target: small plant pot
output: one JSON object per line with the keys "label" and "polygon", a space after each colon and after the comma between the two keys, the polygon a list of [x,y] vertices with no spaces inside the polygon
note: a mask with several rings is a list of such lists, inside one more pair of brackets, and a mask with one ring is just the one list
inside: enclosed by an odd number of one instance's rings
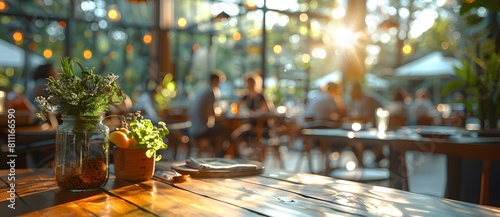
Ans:
{"label": "small plant pot", "polygon": [[153,176],[155,167],[155,157],[148,158],[145,153],[145,152],[140,149],[115,148],[114,153],[114,167],[115,175],[117,178],[133,182],[139,182],[149,180]]}

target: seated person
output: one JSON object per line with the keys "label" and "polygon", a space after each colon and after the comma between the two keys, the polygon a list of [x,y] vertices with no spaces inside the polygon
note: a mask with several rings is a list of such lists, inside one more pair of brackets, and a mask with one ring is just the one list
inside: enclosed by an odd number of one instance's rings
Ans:
{"label": "seated person", "polygon": [[431,95],[429,91],[425,88],[420,88],[415,93],[415,99],[411,106],[409,111],[410,115],[410,123],[414,124],[423,125],[432,125],[434,117],[437,112],[435,106],[430,99]]}
{"label": "seated person", "polygon": [[389,104],[385,106],[385,111],[386,109],[389,113],[389,124],[388,128],[393,129],[394,129],[407,125],[408,119],[408,107],[405,101],[408,97],[406,91],[402,90],[396,90],[393,95],[392,99],[389,103]]}
{"label": "seated person", "polygon": [[47,96],[44,91],[45,88],[48,81],[47,79],[50,77],[57,78],[57,74],[54,65],[50,63],[40,65],[34,70],[33,75],[34,87],[30,97],[30,101],[33,103],[35,102],[34,99],[38,96],[43,96],[47,97]]}
{"label": "seated person", "polygon": [[364,92],[360,83],[354,82],[352,85],[350,93],[350,102],[348,108],[349,111],[348,116],[350,120],[355,121],[359,121],[362,123],[370,123],[375,124],[376,120],[376,110],[381,107],[381,103],[373,97],[369,95]]}
{"label": "seated person", "polygon": [[[223,117],[215,113],[215,103],[220,95],[220,91],[218,87],[220,82],[223,81],[223,75],[221,71],[216,70],[209,76],[209,85],[200,89],[190,101],[190,106],[188,109],[188,113],[192,126],[187,130],[190,137],[196,141],[198,146],[198,157],[201,153],[201,149],[207,146],[211,146],[216,156],[223,156],[224,154],[222,149],[224,141],[228,140],[230,134],[220,121]],[[201,142],[206,142],[208,140],[209,144],[203,143]]]}
{"label": "seated person", "polygon": [[321,96],[315,98],[308,103],[307,104],[305,110],[305,119],[303,127],[318,127],[322,128],[327,127],[337,127],[346,114],[345,106],[339,90],[339,86],[332,82],[327,83],[322,92],[323,92]]}
{"label": "seated person", "polygon": [[[237,102],[238,111],[247,113],[251,116],[257,114],[267,113],[273,110],[274,106],[272,101],[268,100],[266,96],[262,92],[262,79],[259,74],[254,73],[246,74],[246,89],[247,93],[240,99]],[[248,123],[241,126],[233,132],[233,137],[242,137],[248,142],[257,142],[258,134],[262,138],[270,138],[271,128],[274,124],[272,119],[268,119],[260,126],[258,126],[258,121],[255,119],[251,119]]]}
{"label": "seated person", "polygon": [[272,102],[267,100],[265,96],[262,93],[262,78],[258,75],[249,75],[246,79],[246,90],[247,92],[237,103],[239,111],[243,107],[245,107],[249,113],[265,112],[269,112],[272,108]]}
{"label": "seated person", "polygon": [[[350,121],[358,121],[366,124],[370,123],[375,126],[376,122],[376,110],[381,107],[381,103],[371,96],[364,92],[360,83],[354,82],[351,87],[350,96],[349,111],[349,115],[348,117]],[[369,149],[374,153],[375,157],[375,162],[378,163],[384,158],[383,151],[383,146],[378,145],[372,146],[369,144],[360,144],[353,147],[354,154],[358,160],[358,164],[363,167],[363,155],[364,149]]]}

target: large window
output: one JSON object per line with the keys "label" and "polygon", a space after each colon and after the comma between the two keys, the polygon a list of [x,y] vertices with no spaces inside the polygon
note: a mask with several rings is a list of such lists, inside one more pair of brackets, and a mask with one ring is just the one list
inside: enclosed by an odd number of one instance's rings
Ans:
{"label": "large window", "polygon": [[[366,1],[366,19],[360,19],[366,26],[364,32],[355,37],[346,33],[345,17],[351,1],[343,0],[332,1],[328,0],[0,0],[0,46],[2,58],[0,62],[0,87],[24,92],[30,88],[33,68],[44,62],[53,62],[58,68],[61,57],[70,56],[101,73],[112,72],[120,76],[120,85],[134,100],[145,87],[146,78],[152,78],[158,86],[157,103],[160,108],[168,108],[173,99],[182,101],[191,96],[199,85],[204,85],[211,69],[219,69],[226,73],[227,81],[222,88],[225,99],[231,100],[243,90],[242,74],[251,71],[259,71],[265,78],[265,91],[277,104],[302,103],[312,89],[317,88],[313,81],[337,71],[344,62],[343,46],[353,40],[363,40],[363,50],[367,57],[361,61],[369,72],[377,72],[396,66],[414,53],[401,53],[402,46],[408,45],[421,50],[437,38],[423,35],[438,19],[453,19],[453,9],[458,5],[451,1],[411,1],[413,5],[406,1]],[[433,20],[421,18],[427,14],[433,16]],[[420,28],[422,36],[414,37]],[[444,48],[426,47],[435,50]]]}

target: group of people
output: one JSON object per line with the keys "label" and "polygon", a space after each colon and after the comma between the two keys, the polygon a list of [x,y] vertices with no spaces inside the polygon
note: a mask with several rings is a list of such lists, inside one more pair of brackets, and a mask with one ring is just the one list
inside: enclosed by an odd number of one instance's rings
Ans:
{"label": "group of people", "polygon": [[398,121],[393,123],[391,127],[396,128],[401,126],[418,124],[423,125],[430,125],[436,112],[436,108],[432,101],[430,92],[425,88],[418,89],[415,93],[414,101],[405,89],[396,89],[387,105],[376,97],[364,91],[362,85],[358,82],[352,82],[348,96],[345,100],[342,93],[342,89],[337,83],[329,82],[322,89],[322,94],[310,100],[305,107],[304,120],[303,122],[306,127],[312,121],[316,121],[321,120],[323,124],[334,123],[328,126],[340,126],[339,124],[347,122],[355,122],[376,124],[377,120],[376,115],[377,108],[383,108],[389,112],[391,118]]}
{"label": "group of people", "polygon": [[[416,91],[414,101],[404,89],[399,89],[395,91],[389,103],[385,104],[376,97],[365,91],[361,83],[353,82],[348,87],[348,95],[343,93],[344,87],[330,81],[322,89],[322,94],[306,102],[304,114],[299,122],[305,127],[311,127],[311,122],[318,125],[312,127],[340,127],[344,123],[358,122],[363,123],[371,123],[374,127],[377,121],[376,112],[378,108],[383,108],[389,112],[390,116],[389,129],[411,124],[432,124],[432,115],[435,111],[435,107],[431,100],[429,91],[423,88]],[[188,114],[193,126],[189,130],[190,136],[195,139],[204,138],[218,139],[220,141],[212,141],[220,152],[223,147],[222,142],[231,140],[229,131],[220,120],[224,119],[224,115],[216,112],[216,103],[220,95],[219,84],[224,77],[221,71],[216,70],[210,76],[209,85],[200,91],[191,99]],[[246,94],[236,101],[238,111],[244,109],[250,113],[271,111],[274,107],[273,103],[262,92],[262,79],[258,73],[253,72],[245,74]],[[251,126],[255,127],[255,123],[250,122]]]}
{"label": "group of people", "polygon": [[[322,95],[312,99],[306,104],[304,116],[302,123],[303,127],[308,128],[342,128],[344,123],[351,123],[355,122],[362,123],[374,126],[377,124],[377,111],[379,108],[388,111],[389,117],[388,128],[395,129],[407,125],[432,125],[436,109],[430,98],[430,93],[426,88],[422,88],[416,91],[415,96],[415,100],[412,100],[409,94],[403,89],[399,89],[395,90],[390,101],[386,104],[376,98],[363,90],[362,85],[358,82],[353,82],[350,86],[348,97],[344,100],[340,86],[332,82],[328,82],[324,87],[322,91]],[[374,154],[376,163],[383,159],[383,148],[380,146],[371,147],[371,150]],[[363,150],[354,150],[354,154],[359,158]]]}
{"label": "group of people", "polygon": [[[359,122],[376,124],[376,108],[386,108],[393,120],[399,120],[398,123],[389,123],[398,126],[409,124],[430,124],[430,114],[435,108],[431,101],[429,92],[425,89],[418,90],[415,94],[415,100],[410,104],[411,100],[408,93],[403,90],[395,91],[391,101],[386,105],[364,91],[361,84],[357,82],[350,83],[349,94],[343,95],[344,87],[330,81],[322,89],[322,95],[308,101],[305,106],[304,119],[299,123],[305,123],[303,127],[310,127],[309,123],[313,122],[330,127],[337,127],[346,122]],[[221,121],[225,116],[216,110],[217,101],[220,97],[219,84],[225,80],[225,76],[222,71],[214,70],[209,77],[208,85],[198,91],[190,101],[188,111],[188,115],[192,125],[188,130],[190,137],[194,139],[210,138],[208,144],[214,144],[219,155],[224,151],[224,141],[234,140],[228,132],[227,126],[223,125]],[[235,101],[238,110],[250,113],[268,112],[274,110],[274,103],[262,93],[262,77],[256,72],[250,72],[243,76],[246,87],[245,94]],[[31,110],[35,96],[44,95],[43,89],[48,77],[57,75],[52,64],[46,64],[38,67],[34,74],[34,87],[29,100],[24,100]],[[152,102],[152,91],[145,91],[136,104],[143,108],[132,107],[130,98],[122,105],[116,107],[114,112],[119,112],[123,109],[127,110],[134,109],[144,110],[146,116],[160,120]],[[256,125],[255,121],[247,122],[253,129]],[[16,102],[17,96],[10,102]]]}
{"label": "group of people", "polygon": [[[228,147],[230,142],[234,142],[239,138],[233,138],[231,134],[231,129],[221,121],[225,118],[224,113],[216,112],[217,102],[220,98],[220,93],[219,84],[225,80],[225,76],[223,72],[215,69],[209,77],[209,84],[204,88],[200,89],[190,101],[190,105],[188,109],[188,115],[192,125],[188,130],[190,137],[196,141],[205,143],[197,146],[201,148],[208,146],[212,146],[215,150],[216,155],[222,156],[228,152]],[[274,109],[274,104],[262,92],[262,78],[258,73],[253,72],[245,74],[244,78],[246,87],[246,93],[235,102],[236,107],[236,111],[244,111],[249,114],[260,113],[265,113]],[[242,132],[242,136],[248,137],[252,137],[255,132],[254,129],[257,124],[255,121],[247,121],[250,127],[246,132]]]}

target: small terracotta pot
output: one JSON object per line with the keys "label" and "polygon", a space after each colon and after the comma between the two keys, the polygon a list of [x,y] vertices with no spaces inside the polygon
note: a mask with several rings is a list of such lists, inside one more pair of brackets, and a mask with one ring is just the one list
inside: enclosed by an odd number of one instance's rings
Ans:
{"label": "small terracotta pot", "polygon": [[115,175],[117,178],[129,181],[137,182],[149,180],[153,176],[155,167],[155,156],[148,158],[145,153],[145,152],[139,149],[116,148],[114,151],[114,167]]}

